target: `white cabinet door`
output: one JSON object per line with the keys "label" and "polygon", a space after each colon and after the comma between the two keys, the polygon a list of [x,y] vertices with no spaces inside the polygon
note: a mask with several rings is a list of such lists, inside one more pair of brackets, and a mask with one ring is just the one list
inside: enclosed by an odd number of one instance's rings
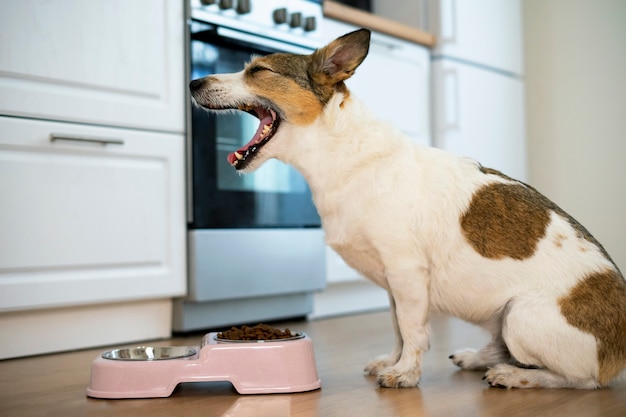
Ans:
{"label": "white cabinet door", "polygon": [[48,0],[3,1],[0,16],[0,38],[2,42],[0,53],[0,114],[79,122],[101,125],[124,126],[183,133],[184,129],[184,31],[183,0]]}
{"label": "white cabinet door", "polygon": [[523,74],[522,43],[522,9],[520,0],[429,0],[428,5],[430,30],[436,34],[438,42],[432,54],[452,57],[480,64],[516,74]]}
{"label": "white cabinet door", "polygon": [[477,160],[486,167],[497,169],[510,176],[523,181],[527,179],[524,109],[524,85],[521,79],[444,59],[433,62],[433,98],[435,119],[434,134],[434,144],[438,147],[451,151],[461,156],[467,156]]}
{"label": "white cabinet door", "polygon": [[[79,125],[0,117],[0,298],[0,311],[101,302],[177,296],[185,293],[185,285],[184,145],[183,135],[105,128],[87,127]],[[60,139],[51,141],[51,133],[56,135],[119,142],[107,144]]]}

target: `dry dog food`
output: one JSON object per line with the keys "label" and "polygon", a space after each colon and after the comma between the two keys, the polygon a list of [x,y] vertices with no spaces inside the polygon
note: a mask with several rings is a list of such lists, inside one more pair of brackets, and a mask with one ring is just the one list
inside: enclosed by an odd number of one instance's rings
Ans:
{"label": "dry dog food", "polygon": [[283,331],[264,324],[257,324],[256,326],[250,327],[245,325],[239,328],[233,326],[230,330],[222,331],[217,334],[217,339],[232,340],[273,340],[290,338],[297,335],[293,334],[288,327]]}

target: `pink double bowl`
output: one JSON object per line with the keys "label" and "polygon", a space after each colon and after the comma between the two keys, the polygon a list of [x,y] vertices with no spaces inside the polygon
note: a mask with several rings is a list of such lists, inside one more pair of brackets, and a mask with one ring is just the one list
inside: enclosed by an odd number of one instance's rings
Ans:
{"label": "pink double bowl", "polygon": [[178,384],[186,382],[229,381],[240,394],[292,393],[308,391],[320,388],[321,384],[317,371],[311,338],[303,333],[297,333],[294,338],[271,341],[228,341],[216,339],[217,333],[210,333],[204,336],[200,347],[179,346],[173,347],[147,347],[123,348],[104,352],[92,362],[91,378],[87,393],[88,397],[113,399],[124,398],[149,398],[170,396]]}

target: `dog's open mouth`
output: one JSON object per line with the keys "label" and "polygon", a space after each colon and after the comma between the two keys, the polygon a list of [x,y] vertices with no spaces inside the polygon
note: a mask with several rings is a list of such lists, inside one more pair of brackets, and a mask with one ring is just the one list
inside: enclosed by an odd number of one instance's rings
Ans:
{"label": "dog's open mouth", "polygon": [[253,158],[256,153],[270,140],[277,130],[281,120],[278,114],[275,110],[259,105],[250,105],[240,105],[237,109],[247,112],[260,120],[259,126],[251,140],[245,145],[236,151],[229,154],[227,158],[229,163],[238,170],[244,169]]}

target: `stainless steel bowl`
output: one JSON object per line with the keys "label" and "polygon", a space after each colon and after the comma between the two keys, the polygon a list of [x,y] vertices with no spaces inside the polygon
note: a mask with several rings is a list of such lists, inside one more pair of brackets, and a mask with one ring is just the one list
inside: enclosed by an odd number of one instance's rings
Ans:
{"label": "stainless steel bowl", "polygon": [[104,352],[102,355],[103,359],[130,361],[141,361],[164,360],[183,358],[195,355],[197,352],[195,348],[185,346],[163,347],[137,346],[139,347],[117,349]]}

